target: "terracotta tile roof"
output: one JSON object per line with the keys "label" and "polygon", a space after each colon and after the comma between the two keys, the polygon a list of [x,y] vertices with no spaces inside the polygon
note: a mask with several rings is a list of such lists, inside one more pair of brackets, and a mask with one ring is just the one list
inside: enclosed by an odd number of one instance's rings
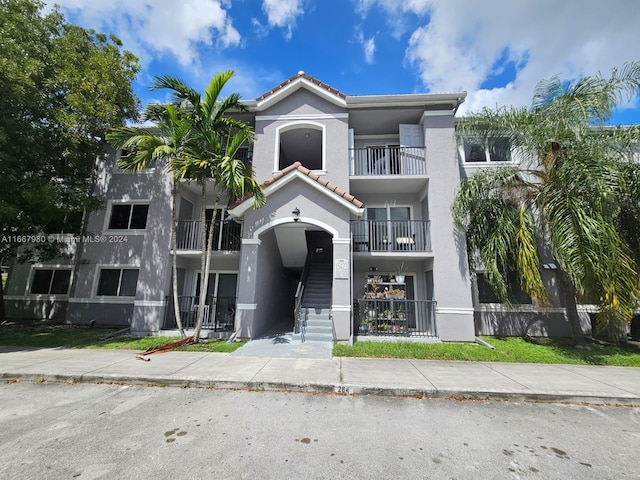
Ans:
{"label": "terracotta tile roof", "polygon": [[[296,162],[277,172],[263,182],[262,187],[264,188],[271,185],[295,170],[296,170],[312,179],[338,196],[351,203],[358,208],[362,208],[364,204],[352,195],[336,186],[322,177],[314,173],[299,162]],[[236,201],[227,208],[231,209],[234,208],[252,196],[249,195]]]}
{"label": "terracotta tile roof", "polygon": [[322,82],[307,74],[303,71],[299,71],[297,74],[289,78],[283,82],[257,98],[256,101],[259,102],[267,98],[288,85],[299,78],[303,78],[312,83],[322,88],[343,99],[346,99],[346,95],[334,88]]}

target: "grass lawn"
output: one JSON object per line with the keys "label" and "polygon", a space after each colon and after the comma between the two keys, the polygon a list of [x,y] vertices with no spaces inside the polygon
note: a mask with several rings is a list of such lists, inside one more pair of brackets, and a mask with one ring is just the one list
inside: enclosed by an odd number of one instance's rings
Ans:
{"label": "grass lawn", "polygon": [[[39,347],[46,348],[85,348],[108,349],[124,349],[142,351],[150,347],[166,344],[181,337],[134,337],[128,336],[120,337],[103,342],[99,339],[118,330],[64,325],[45,325],[19,322],[0,325],[0,345]],[[183,351],[216,352],[232,352],[241,346],[244,342],[235,342],[227,345],[226,341],[212,340],[204,340],[200,344],[181,347],[176,350]]]}
{"label": "grass lawn", "polygon": [[519,337],[482,337],[489,343],[494,346],[495,350],[476,344],[453,344],[449,343],[431,344],[404,342],[390,343],[359,341],[352,346],[336,344],[333,350],[334,356],[361,357],[407,358],[424,359],[536,363],[599,365],[640,366],[640,348],[636,342],[621,346],[603,346],[590,343],[586,349],[573,347],[568,340],[540,338],[529,341]]}

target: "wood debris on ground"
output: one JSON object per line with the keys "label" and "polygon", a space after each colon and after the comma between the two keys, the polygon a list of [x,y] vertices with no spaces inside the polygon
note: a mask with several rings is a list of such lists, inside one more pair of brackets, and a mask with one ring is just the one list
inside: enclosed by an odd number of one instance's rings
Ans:
{"label": "wood debris on ground", "polygon": [[157,353],[162,353],[174,350],[180,347],[196,343],[195,342],[195,336],[191,336],[162,345],[151,347],[141,353],[136,355],[136,358],[142,360],[147,361],[151,360],[146,356]]}

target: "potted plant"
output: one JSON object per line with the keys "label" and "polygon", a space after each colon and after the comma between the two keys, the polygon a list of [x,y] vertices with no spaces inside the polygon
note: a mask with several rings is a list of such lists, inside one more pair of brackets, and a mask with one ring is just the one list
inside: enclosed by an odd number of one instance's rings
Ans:
{"label": "potted plant", "polygon": [[405,290],[399,289],[393,289],[385,291],[385,298],[390,299],[404,299],[405,297]]}
{"label": "potted plant", "polygon": [[359,333],[367,333],[369,330],[370,325],[370,321],[368,319],[364,318],[365,319],[362,319],[360,324],[359,327]]}
{"label": "potted plant", "polygon": [[395,281],[398,283],[404,283],[406,274],[408,270],[405,266],[404,262],[402,262],[400,266],[396,266],[395,275]]}
{"label": "potted plant", "polygon": [[390,310],[385,310],[383,313],[385,318],[389,320],[392,320],[393,318],[393,312]]}

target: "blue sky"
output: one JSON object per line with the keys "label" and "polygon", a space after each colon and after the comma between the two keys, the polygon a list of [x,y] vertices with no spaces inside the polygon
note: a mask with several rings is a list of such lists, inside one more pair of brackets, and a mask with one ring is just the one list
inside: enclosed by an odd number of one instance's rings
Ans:
{"label": "blue sky", "polygon": [[[556,74],[567,81],[601,72],[607,76],[612,68],[640,58],[640,30],[637,26],[639,12],[636,0],[611,0],[604,2],[577,0],[543,0],[521,2],[509,0],[219,0],[56,0],[70,22],[107,33],[115,33],[123,40],[125,47],[141,58],[142,70],[133,88],[144,103],[166,100],[161,93],[146,90],[154,75],[167,74],[175,75],[201,91],[216,72],[232,68],[236,73],[228,91],[237,91],[246,99],[253,99],[301,70],[349,95],[468,91],[468,97],[461,113],[499,105],[529,105],[535,83]],[[616,113],[611,123],[640,123],[640,103],[635,99]]]}

